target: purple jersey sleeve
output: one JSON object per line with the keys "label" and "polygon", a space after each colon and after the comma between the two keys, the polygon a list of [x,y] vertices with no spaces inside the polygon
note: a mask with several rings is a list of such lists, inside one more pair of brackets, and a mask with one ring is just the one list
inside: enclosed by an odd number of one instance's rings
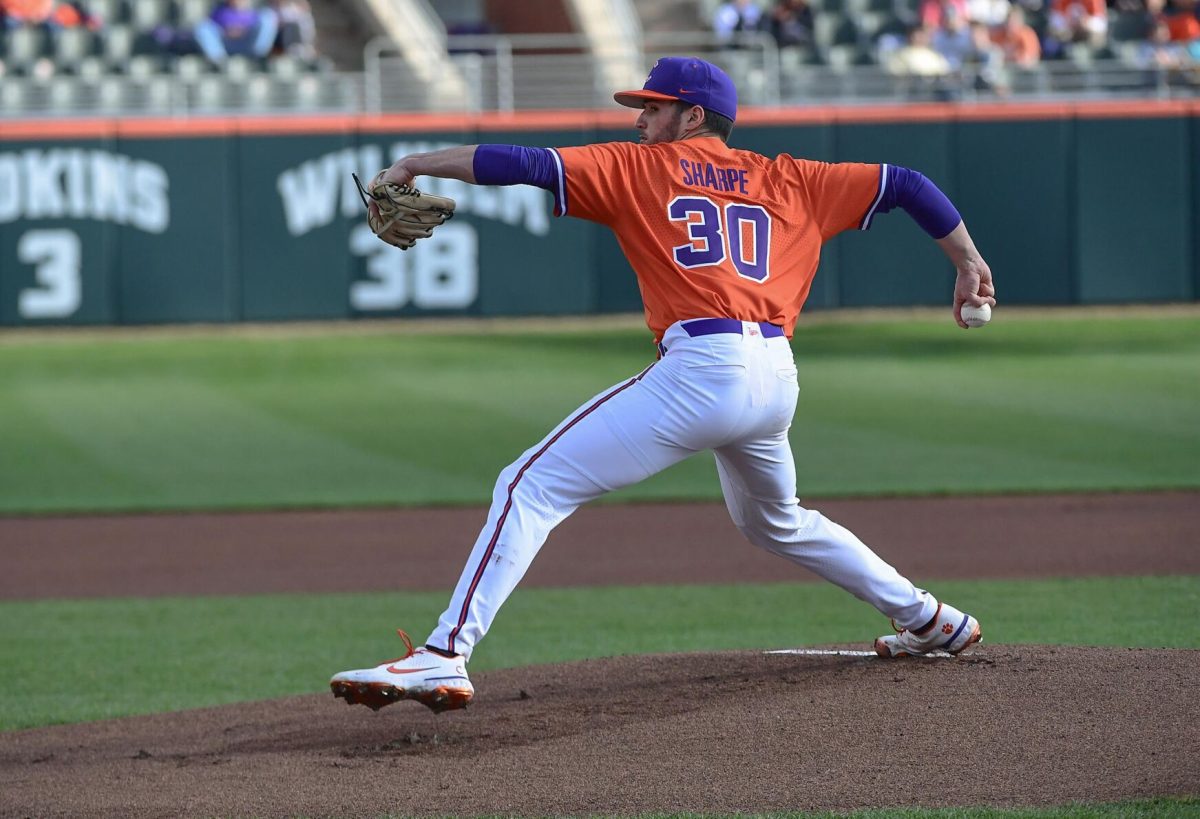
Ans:
{"label": "purple jersey sleeve", "polygon": [[864,216],[860,225],[861,230],[869,229],[875,213],[885,213],[898,206],[906,211],[923,230],[935,239],[943,238],[955,229],[961,220],[961,216],[946,196],[935,184],[922,174],[907,168],[886,164],[881,166],[880,189],[873,204]]}
{"label": "purple jersey sleeve", "polygon": [[558,182],[558,166],[551,149],[543,148],[533,148],[511,145],[484,144],[477,146],[472,164],[477,184],[496,185],[530,184],[555,193]]}

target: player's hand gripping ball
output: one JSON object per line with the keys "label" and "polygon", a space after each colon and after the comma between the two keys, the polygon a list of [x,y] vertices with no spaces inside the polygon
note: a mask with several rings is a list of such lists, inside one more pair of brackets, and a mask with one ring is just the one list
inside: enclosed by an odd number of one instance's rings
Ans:
{"label": "player's hand gripping ball", "polygon": [[969,328],[975,328],[984,326],[991,320],[991,307],[986,304],[975,306],[964,304],[961,308],[960,315]]}
{"label": "player's hand gripping ball", "polygon": [[453,216],[456,204],[451,198],[428,194],[407,186],[383,181],[384,170],[365,189],[356,176],[354,178],[368,211],[368,223],[373,232],[382,240],[403,250],[410,248],[420,239],[430,237],[433,230]]}

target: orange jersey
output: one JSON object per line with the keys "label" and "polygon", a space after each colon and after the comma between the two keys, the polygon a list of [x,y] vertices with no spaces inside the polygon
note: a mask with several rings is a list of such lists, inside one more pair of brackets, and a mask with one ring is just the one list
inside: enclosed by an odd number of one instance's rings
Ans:
{"label": "orange jersey", "polygon": [[658,341],[670,325],[685,318],[718,317],[775,323],[790,337],[816,272],[822,243],[845,229],[865,226],[868,214],[881,195],[882,166],[852,163],[831,164],[793,158],[785,153],[773,159],[754,152],[733,149],[714,137],[646,145],[622,142],[555,149],[563,165],[556,214],[576,216],[610,226],[637,276],[649,327]]}

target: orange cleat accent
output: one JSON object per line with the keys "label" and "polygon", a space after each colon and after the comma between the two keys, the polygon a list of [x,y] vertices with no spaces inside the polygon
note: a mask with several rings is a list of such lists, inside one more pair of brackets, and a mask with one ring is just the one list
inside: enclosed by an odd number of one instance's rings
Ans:
{"label": "orange cleat accent", "polygon": [[334,681],[329,685],[335,697],[344,699],[347,705],[362,704],[376,711],[386,706],[406,699],[415,701],[429,708],[435,713],[466,708],[474,696],[469,691],[441,686],[429,691],[411,691],[386,683],[356,683],[345,681]]}
{"label": "orange cleat accent", "polygon": [[349,704],[360,704],[376,710],[402,700],[414,700],[436,712],[465,708],[473,698],[474,689],[466,673],[465,658],[459,656],[447,657],[423,648],[415,648],[406,633],[397,630],[408,652],[402,657],[386,661],[372,668],[339,672],[330,681],[330,688],[336,698],[342,698]]}

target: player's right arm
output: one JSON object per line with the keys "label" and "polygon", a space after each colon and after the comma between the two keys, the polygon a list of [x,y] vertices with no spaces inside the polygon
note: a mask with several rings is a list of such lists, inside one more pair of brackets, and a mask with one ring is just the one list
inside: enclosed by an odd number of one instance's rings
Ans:
{"label": "player's right arm", "polygon": [[968,326],[961,318],[961,308],[967,304],[978,306],[986,303],[990,306],[995,306],[995,292],[990,269],[976,248],[968,232],[964,222],[960,219],[957,225],[950,233],[936,241],[956,267],[957,275],[954,291],[954,315],[957,323],[964,328]]}
{"label": "player's right arm", "polygon": [[864,226],[868,226],[874,213],[901,207],[939,245],[954,265],[957,273],[953,299],[954,320],[965,329],[968,325],[962,320],[961,309],[966,304],[995,306],[995,292],[990,269],[975,246],[959,213],[946,195],[928,178],[916,171],[898,166],[884,165],[881,169],[881,191],[864,220]]}
{"label": "player's right arm", "polygon": [[948,198],[932,181],[918,172],[895,165],[866,165],[854,163],[817,163],[797,160],[800,183],[825,239],[850,228],[869,229],[876,215],[900,207],[943,249],[957,270],[953,305],[955,321],[963,328],[967,327],[960,316],[963,304],[995,306],[995,291],[990,270],[975,246],[960,215]]}

